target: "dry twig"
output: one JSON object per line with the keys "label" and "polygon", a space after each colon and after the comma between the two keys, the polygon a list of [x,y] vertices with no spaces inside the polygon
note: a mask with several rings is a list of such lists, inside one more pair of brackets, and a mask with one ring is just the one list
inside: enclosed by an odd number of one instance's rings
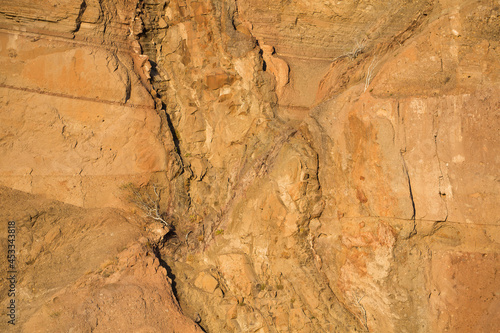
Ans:
{"label": "dry twig", "polygon": [[374,72],[374,70],[378,63],[377,58],[378,57],[374,57],[368,68],[367,73],[365,79],[365,83],[364,92],[366,91],[370,83],[373,78]]}
{"label": "dry twig", "polygon": [[167,227],[170,227],[170,224],[169,224],[160,210],[160,192],[157,185],[151,185],[152,190],[154,195],[151,194],[148,187],[140,188],[130,183],[125,185],[125,189],[129,190],[130,194],[129,200],[137,206],[141,210],[144,212],[145,216],[162,223]]}

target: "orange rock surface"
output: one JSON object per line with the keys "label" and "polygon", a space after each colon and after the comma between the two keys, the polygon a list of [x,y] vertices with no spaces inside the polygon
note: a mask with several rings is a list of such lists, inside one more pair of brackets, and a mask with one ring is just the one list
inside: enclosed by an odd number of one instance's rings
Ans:
{"label": "orange rock surface", "polygon": [[[19,250],[23,315],[19,327],[26,332],[84,331],[171,332],[328,332],[495,332],[500,326],[500,219],[500,158],[500,10],[497,3],[481,0],[355,1],[183,0],[23,1],[0,2],[0,180],[2,197],[0,217],[20,221]],[[1,305],[9,301],[2,292]]]}

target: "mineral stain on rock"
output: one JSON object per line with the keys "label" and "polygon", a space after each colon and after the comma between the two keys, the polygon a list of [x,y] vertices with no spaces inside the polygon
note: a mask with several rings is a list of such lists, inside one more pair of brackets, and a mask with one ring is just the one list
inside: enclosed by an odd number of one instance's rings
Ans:
{"label": "mineral stain on rock", "polygon": [[[166,0],[50,0],[46,1],[6,0],[0,1],[0,223],[15,221],[18,272],[15,328],[5,320],[0,321],[0,331],[43,332],[494,332],[500,327],[500,227],[498,203],[500,199],[500,117],[500,9],[493,2],[481,0],[391,1],[374,1]],[[0,284],[0,304],[7,309],[9,285]],[[7,226],[0,235],[1,249],[7,254]],[[1,255],[0,264],[7,268],[7,256]]]}

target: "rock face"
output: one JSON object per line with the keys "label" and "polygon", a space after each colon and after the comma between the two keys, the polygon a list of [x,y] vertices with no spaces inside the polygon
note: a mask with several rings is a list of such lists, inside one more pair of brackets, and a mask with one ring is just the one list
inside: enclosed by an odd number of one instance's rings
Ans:
{"label": "rock face", "polygon": [[[17,281],[15,298],[17,311],[16,325],[12,326],[4,319],[0,324],[0,329],[4,332],[156,332],[202,332],[196,324],[182,314],[172,290],[171,282],[147,239],[148,233],[141,231],[141,220],[116,209],[86,209],[45,199],[7,188],[0,187],[1,206],[0,217],[3,221],[16,221]],[[6,307],[12,297],[7,297],[9,288],[8,284],[1,283],[2,306]],[[7,256],[2,256],[1,267],[7,267]],[[1,237],[2,249],[7,247],[6,237]],[[3,228],[4,234],[8,228]]]}
{"label": "rock face", "polygon": [[[125,188],[139,189],[131,194],[152,199],[170,226],[170,235],[150,236],[155,252],[141,241],[118,251],[104,276],[92,266],[90,276],[69,265],[72,276],[63,291],[49,292],[29,309],[23,323],[26,331],[39,327],[85,330],[97,327],[131,331],[198,330],[191,321],[181,315],[169,285],[172,278],[181,310],[209,332],[494,332],[500,325],[500,222],[498,218],[500,154],[499,114],[500,100],[500,6],[491,2],[450,0],[399,2],[348,1],[336,2],[248,0],[191,1],[177,0],[50,2],[57,9],[47,14],[41,9],[49,3],[5,1],[0,5],[0,87],[1,91],[0,180],[5,186],[94,210],[87,223],[97,228],[112,206],[133,215],[133,205],[126,201]],[[139,228],[146,220],[136,217],[136,227],[122,228],[122,241],[142,238]],[[125,305],[140,307],[145,319],[129,318]],[[26,243],[27,258],[38,263],[37,246]],[[56,222],[45,238],[69,232]],[[121,327],[105,326],[120,318],[134,321]],[[26,283],[41,283],[39,278],[26,274]],[[160,313],[167,310],[175,313],[173,322]],[[103,313],[96,311],[96,301],[106,309]],[[159,263],[170,269],[168,279]],[[71,310],[51,317],[63,308]],[[89,231],[88,240],[98,237]]]}
{"label": "rock face", "polygon": [[[0,6],[0,58],[1,66],[0,81],[2,113],[0,122],[2,137],[1,145],[0,182],[6,186],[31,193],[44,194],[67,203],[86,207],[121,206],[116,187],[124,182],[147,180],[152,173],[166,171],[169,162],[168,145],[164,145],[160,118],[155,110],[154,101],[134,69],[135,54],[132,50],[128,27],[135,12],[135,3],[116,4],[112,2],[78,1],[53,2],[54,11],[45,9],[53,5],[44,1],[5,1]],[[84,8],[83,14],[79,14],[80,8]]]}

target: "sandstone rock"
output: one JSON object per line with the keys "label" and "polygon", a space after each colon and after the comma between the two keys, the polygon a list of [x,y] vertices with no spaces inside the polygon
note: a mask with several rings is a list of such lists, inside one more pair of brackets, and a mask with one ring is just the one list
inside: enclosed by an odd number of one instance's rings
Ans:
{"label": "sandstone rock", "polygon": [[[86,279],[73,265],[62,277],[68,281],[60,297],[77,319],[73,297],[90,316],[77,326],[86,331],[96,319],[110,325],[109,318],[126,318],[120,291],[150,319],[171,306],[153,302],[173,299],[160,258],[169,264],[181,308],[208,332],[381,332],[492,331],[499,326],[497,276],[500,238],[496,204],[499,200],[498,150],[499,12],[495,4],[479,1],[343,2],[232,0],[198,2],[145,0],[119,2],[109,0],[84,2],[88,6],[80,13],[81,2],[68,2],[49,13],[39,11],[43,4],[8,1],[0,5],[0,76],[2,109],[0,127],[0,181],[8,186],[86,207],[128,207],[120,198],[119,184],[161,185],[160,206],[175,229],[160,242],[153,238],[154,257],[139,227],[125,226],[122,240],[139,238],[141,246],[113,251],[110,258],[100,254]],[[59,263],[46,266],[45,255],[59,245],[67,247],[65,221],[46,227],[38,241],[26,242],[25,263],[38,262],[51,273]],[[28,312],[29,329],[49,325],[47,317],[61,305],[44,301]],[[169,327],[169,323],[155,320],[151,325],[136,321],[130,322],[138,331]],[[160,290],[152,302],[145,297],[153,289]],[[93,304],[105,305],[104,315],[100,317]],[[43,282],[39,290],[51,290]]]}
{"label": "sandstone rock", "polygon": [[[119,186],[130,181],[144,181],[154,172],[165,170],[167,161],[162,136],[157,136],[160,126],[160,119],[154,109],[154,102],[134,71],[133,62],[128,50],[113,50],[108,47],[109,41],[103,37],[100,46],[81,38],[72,40],[47,36],[36,31],[32,34],[18,30],[28,23],[16,22],[3,15],[1,21],[10,24],[10,29],[3,29],[0,34],[1,51],[0,55],[2,84],[0,88],[2,96],[2,130],[4,141],[1,149],[3,157],[0,169],[0,183],[17,189],[40,194],[81,206],[121,206]],[[11,2],[1,4],[21,15],[27,4],[20,2],[18,7]],[[66,16],[70,14],[65,6],[81,6],[78,1],[70,2],[52,14]],[[55,23],[48,23],[48,29],[54,27],[54,34],[60,33]],[[36,4],[32,11],[35,15],[41,15]],[[87,3],[89,8],[97,3]],[[102,185],[103,191],[95,191]],[[121,37],[126,38],[126,30]]]}
{"label": "sandstone rock", "polygon": [[261,48],[263,51],[263,59],[266,64],[266,70],[268,70],[275,76],[276,82],[276,91],[278,98],[283,94],[283,90],[285,86],[289,81],[289,68],[287,64],[284,60],[279,58],[274,55],[275,53],[274,47],[266,45],[262,45]]}
{"label": "sandstone rock", "polygon": [[213,293],[214,293],[218,285],[218,281],[211,275],[210,274],[205,272],[201,272],[198,276],[194,282],[194,284],[196,287],[208,292]]}
{"label": "sandstone rock", "polygon": [[254,286],[256,282],[256,277],[250,262],[246,256],[242,254],[224,254],[219,256],[218,260],[219,264],[219,269],[223,275],[226,282],[230,283],[241,295],[247,296],[251,295]]}
{"label": "sandstone rock", "polygon": [[227,84],[231,84],[231,77],[226,73],[213,73],[215,74],[210,74],[206,76],[206,83],[209,89],[215,90],[220,88]]}
{"label": "sandstone rock", "polygon": [[[17,262],[18,280],[15,299],[19,305],[16,326],[20,332],[58,332],[95,330],[100,331],[120,330],[125,331],[170,332],[178,331],[189,332],[201,332],[195,323],[183,316],[173,294],[165,270],[153,256],[152,251],[136,241],[140,235],[140,219],[131,215],[124,216],[122,212],[110,209],[84,209],[1,187],[0,192],[1,203],[0,216],[4,221],[16,221],[16,237],[15,244],[18,251]],[[0,302],[5,305],[10,299],[2,283],[3,291]],[[3,320],[0,327],[4,331],[9,331],[12,327]],[[6,248],[7,238],[1,235],[2,248]],[[6,268],[6,257],[2,256],[1,265]]]}

